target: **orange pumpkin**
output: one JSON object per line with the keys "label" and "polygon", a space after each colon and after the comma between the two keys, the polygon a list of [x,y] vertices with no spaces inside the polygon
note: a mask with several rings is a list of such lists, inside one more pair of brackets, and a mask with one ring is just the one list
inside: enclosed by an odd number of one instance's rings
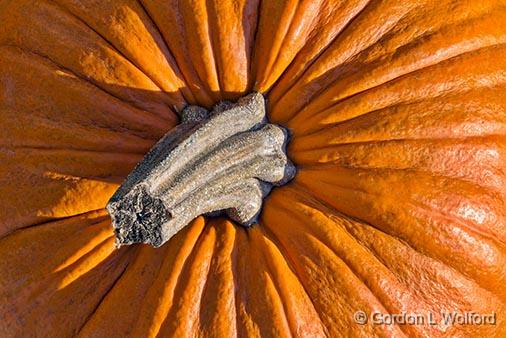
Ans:
{"label": "orange pumpkin", "polygon": [[[506,8],[503,0],[478,1],[316,0],[285,1],[157,0],[5,0],[0,2],[0,279],[0,336],[96,337],[235,336],[506,336]],[[247,230],[224,218],[198,218],[159,249],[141,244],[115,249],[113,232],[104,206],[125,177],[158,139],[178,122],[177,113],[189,103],[209,108],[221,100],[235,100],[255,90],[267,95],[269,119],[292,130],[288,154],[299,169],[294,181],[267,196],[260,222]],[[494,316],[494,324],[406,325],[374,321],[371,314],[413,314],[472,313]],[[361,325],[356,311],[363,311],[369,320]]]}

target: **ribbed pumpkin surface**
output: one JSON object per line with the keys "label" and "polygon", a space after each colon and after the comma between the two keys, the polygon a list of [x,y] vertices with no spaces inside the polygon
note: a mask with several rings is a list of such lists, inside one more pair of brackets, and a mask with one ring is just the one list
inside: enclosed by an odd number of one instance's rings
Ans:
{"label": "ribbed pumpkin surface", "polygon": [[[506,7],[504,1],[371,1],[303,0],[299,1],[53,0],[9,0],[0,2],[0,267],[0,336],[100,337],[287,336],[506,336]],[[266,93],[271,121],[289,127],[293,134],[288,153],[299,169],[295,180],[268,196],[260,223],[247,231],[224,219],[206,220],[200,217],[160,249],[137,245],[116,250],[109,218],[103,207],[127,174],[159,138],[178,122],[176,113],[188,103],[209,107],[222,100],[235,100],[254,90]],[[355,324],[353,314],[357,311],[390,313],[496,312],[497,325],[432,326]]]}

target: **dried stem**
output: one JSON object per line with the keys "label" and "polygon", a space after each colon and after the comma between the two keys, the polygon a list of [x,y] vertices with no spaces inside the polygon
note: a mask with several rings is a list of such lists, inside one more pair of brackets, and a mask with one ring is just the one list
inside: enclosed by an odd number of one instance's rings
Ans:
{"label": "dried stem", "polygon": [[236,104],[220,103],[210,113],[203,108],[192,106],[185,109],[182,114],[182,123],[165,135],[150,151],[129,176],[109,201],[107,209],[112,217],[118,246],[135,243],[147,243],[157,247],[167,241],[198,215],[222,211],[235,221],[245,226],[255,223],[261,210],[263,198],[268,194],[273,185],[282,185],[294,177],[295,169],[285,154],[288,135],[285,129],[266,122],[265,101],[261,94],[253,93],[239,100]]}

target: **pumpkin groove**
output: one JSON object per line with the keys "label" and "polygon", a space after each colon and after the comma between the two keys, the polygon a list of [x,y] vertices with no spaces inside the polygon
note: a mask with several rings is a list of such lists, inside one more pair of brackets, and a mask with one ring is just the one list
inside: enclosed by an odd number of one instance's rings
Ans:
{"label": "pumpkin groove", "polygon": [[[504,336],[506,307],[506,204],[506,95],[506,9],[502,0],[481,2],[328,0],[308,1],[160,1],[0,0],[0,258],[0,336],[86,337],[301,336],[400,336]],[[103,208],[124,179],[154,144],[180,121],[178,115],[188,104],[211,108],[223,100],[235,101],[255,90],[266,96],[269,121],[289,128],[292,136],[287,155],[299,168],[291,183],[275,189],[266,199],[258,224],[247,230],[225,218],[198,217],[158,249],[142,245],[116,249],[110,220]],[[451,326],[356,324],[354,312],[437,313],[444,311],[496,313],[496,325],[455,325]]]}

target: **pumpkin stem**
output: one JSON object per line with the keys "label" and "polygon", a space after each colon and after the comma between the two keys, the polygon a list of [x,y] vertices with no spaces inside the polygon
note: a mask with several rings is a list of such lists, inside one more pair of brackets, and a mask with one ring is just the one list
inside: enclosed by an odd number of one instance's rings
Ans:
{"label": "pumpkin stem", "polygon": [[203,214],[215,215],[224,213],[243,226],[250,226],[256,222],[260,213],[263,200],[274,185],[283,185],[295,176],[295,168],[285,154],[289,135],[284,128],[267,122],[264,97],[257,92],[241,98],[237,103],[221,102],[210,112],[200,107],[194,106],[186,107],[182,113],[182,123],[167,133],[149,152],[129,175],[107,204],[107,209],[112,218],[112,224],[115,230],[117,246],[139,243],[146,243],[158,248],[196,217]]}

